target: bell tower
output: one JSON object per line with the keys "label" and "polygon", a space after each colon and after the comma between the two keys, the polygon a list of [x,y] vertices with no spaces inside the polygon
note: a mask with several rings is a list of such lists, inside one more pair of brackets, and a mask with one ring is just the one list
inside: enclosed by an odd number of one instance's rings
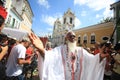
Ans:
{"label": "bell tower", "polygon": [[75,24],[75,16],[73,12],[72,12],[70,8],[69,8],[67,12],[64,13],[63,18],[63,29],[66,30],[72,30],[74,28]]}

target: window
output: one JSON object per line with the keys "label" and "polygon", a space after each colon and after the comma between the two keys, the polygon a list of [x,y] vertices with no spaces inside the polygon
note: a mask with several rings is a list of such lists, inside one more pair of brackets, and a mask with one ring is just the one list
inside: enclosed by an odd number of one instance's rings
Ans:
{"label": "window", "polygon": [[15,26],[13,27],[18,28],[18,20],[17,22],[16,20],[15,25]]}
{"label": "window", "polygon": [[11,15],[9,15],[7,22],[7,24],[10,24],[11,20]]}
{"label": "window", "polygon": [[93,34],[91,37],[91,44],[94,44],[95,42],[95,36]]}
{"label": "window", "polygon": [[85,34],[83,38],[83,43],[86,44],[87,44],[87,35]]}
{"label": "window", "polygon": [[72,24],[72,18],[70,18],[70,24]]}
{"label": "window", "polygon": [[14,28],[15,22],[15,18],[13,18],[12,28]]}
{"label": "window", "polygon": [[64,25],[66,22],[66,18],[64,18]]}
{"label": "window", "polygon": [[93,34],[95,33],[91,34],[91,44],[94,44],[95,42],[95,34]]}
{"label": "window", "polygon": [[81,42],[81,38],[79,36],[78,38],[78,44],[82,43]]}

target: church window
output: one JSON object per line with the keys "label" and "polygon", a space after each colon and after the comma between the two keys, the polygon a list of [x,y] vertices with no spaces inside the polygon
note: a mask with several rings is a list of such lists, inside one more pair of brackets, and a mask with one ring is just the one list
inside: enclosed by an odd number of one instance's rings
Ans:
{"label": "church window", "polygon": [[72,24],[72,18],[70,18],[70,24]]}
{"label": "church window", "polygon": [[66,18],[64,18],[64,25],[66,22]]}

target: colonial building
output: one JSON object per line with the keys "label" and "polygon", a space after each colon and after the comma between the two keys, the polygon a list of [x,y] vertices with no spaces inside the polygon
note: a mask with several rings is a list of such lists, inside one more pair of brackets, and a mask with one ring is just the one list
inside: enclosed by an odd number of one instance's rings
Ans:
{"label": "colonial building", "polygon": [[32,22],[33,14],[33,13],[29,3],[28,0],[24,0],[24,2],[22,6],[23,6],[22,15],[23,20],[21,26],[21,28],[19,29],[24,30],[28,30],[26,31],[31,32],[32,26],[32,24],[33,20]]}
{"label": "colonial building", "polygon": [[106,23],[98,24],[90,26],[83,28],[82,28],[75,30],[74,31],[76,35],[77,41],[77,45],[80,46],[88,47],[93,46],[94,43],[97,42],[101,42],[105,41],[105,38],[108,38],[108,41],[110,39],[114,29],[114,25],[113,22],[110,22]]}
{"label": "colonial building", "polygon": [[[19,29],[21,27],[21,22],[22,22],[23,18],[21,17],[21,14],[19,12],[21,12],[22,11],[22,7],[19,7],[23,5],[20,5],[18,6],[18,4],[19,2],[17,0],[6,0],[5,8],[6,7],[7,11],[8,11],[8,16],[6,20],[6,24],[5,24],[5,27],[8,27],[8,28]],[[22,0],[21,1],[20,3],[22,4]],[[18,7],[17,6],[18,6]]]}
{"label": "colonial building", "polygon": [[27,33],[32,31],[32,23],[33,13],[29,3],[28,0],[3,0],[4,6],[6,9],[8,13],[7,18],[5,22],[5,26],[3,30],[1,31],[6,34],[7,34],[7,35],[18,39],[19,41],[20,39],[20,38],[26,35]]}
{"label": "colonial building", "polygon": [[6,20],[6,26],[5,27],[16,29],[25,31],[30,32],[31,32],[32,23],[33,13],[28,1],[29,0],[6,0],[5,3],[5,7],[6,7],[8,12],[8,16]]}
{"label": "colonial building", "polygon": [[53,47],[57,46],[64,43],[65,37],[65,35],[68,30],[72,30],[75,32],[77,40],[77,45],[80,46],[88,47],[93,46],[95,42],[102,42],[106,40],[104,39],[110,40],[111,37],[114,29],[114,23],[112,22],[102,23],[86,27],[75,30],[73,30],[75,24],[75,16],[73,12],[69,9],[68,10],[68,11],[64,13],[66,14],[64,14],[62,20],[63,18],[63,22],[60,21],[59,18],[54,22],[54,26],[52,38],[52,43]]}
{"label": "colonial building", "polygon": [[66,32],[66,31],[71,30],[73,30],[75,23],[75,16],[73,12],[72,13],[71,9],[68,9],[67,12],[65,12],[62,18],[62,20],[63,22],[60,21],[59,18],[54,22],[54,27],[52,37],[53,38],[52,41],[53,45],[52,43],[53,46],[57,46],[63,43],[64,43],[64,36]]}

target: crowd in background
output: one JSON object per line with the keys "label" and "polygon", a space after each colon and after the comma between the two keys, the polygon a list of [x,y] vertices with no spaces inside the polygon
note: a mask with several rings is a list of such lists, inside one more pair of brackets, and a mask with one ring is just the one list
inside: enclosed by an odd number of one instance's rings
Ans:
{"label": "crowd in background", "polygon": [[111,54],[106,58],[106,62],[104,76],[104,80],[119,80],[120,78],[120,43],[115,44],[115,47],[111,42],[107,41],[108,42],[99,43],[101,42],[96,42],[93,47],[92,45],[90,48],[84,47],[87,51],[94,55],[98,54],[100,52],[99,48],[103,46],[104,44],[106,46],[106,50],[104,51],[107,51]]}

